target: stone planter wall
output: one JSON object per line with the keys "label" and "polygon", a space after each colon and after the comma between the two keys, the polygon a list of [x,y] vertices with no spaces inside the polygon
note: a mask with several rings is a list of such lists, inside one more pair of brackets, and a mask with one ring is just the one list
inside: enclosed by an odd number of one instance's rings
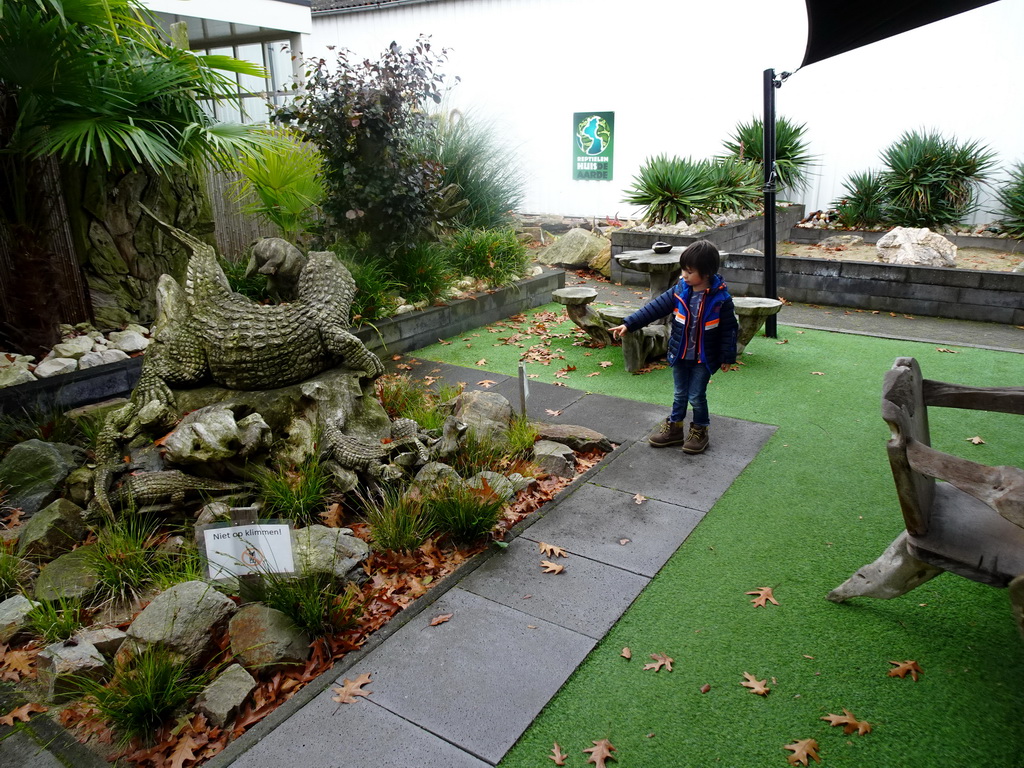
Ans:
{"label": "stone planter wall", "polygon": [[[523,280],[514,285],[465,299],[379,321],[375,326],[363,326],[353,331],[368,347],[379,355],[403,353],[424,347],[438,340],[533,308],[551,301],[551,292],[565,285],[565,272],[548,269],[541,275]],[[0,413],[16,414],[23,411],[45,410],[55,407],[67,409],[116,397],[127,397],[138,380],[143,365],[140,357],[0,390]]]}
{"label": "stone planter wall", "polygon": [[[836,235],[854,235],[862,237],[865,243],[875,244],[886,232],[882,231],[838,230],[795,227],[789,229],[785,239],[793,243],[806,244],[815,244],[828,237]],[[996,237],[957,235],[943,235],[959,248],[983,248],[1012,253],[1024,253],[1024,241],[1020,240]],[[784,231],[780,229],[780,237]]]}
{"label": "stone planter wall", "polygon": [[[730,224],[695,235],[674,235],[623,230],[613,231],[611,235],[612,249],[612,282],[635,285],[648,285],[648,274],[620,267],[614,257],[620,253],[633,250],[649,250],[654,242],[661,241],[684,247],[704,238],[714,243],[720,252],[740,252],[749,248],[764,249],[764,220],[762,216]],[[776,215],[776,225],[778,233],[788,233],[804,216],[804,206],[800,203],[777,210]]]}
{"label": "stone planter wall", "polygon": [[[777,282],[779,295],[791,301],[929,316],[1020,325],[1024,324],[1024,273],[892,265],[879,263],[829,260],[802,257],[778,256],[777,261]],[[722,272],[734,296],[763,296],[764,256],[731,252],[723,256]]]}

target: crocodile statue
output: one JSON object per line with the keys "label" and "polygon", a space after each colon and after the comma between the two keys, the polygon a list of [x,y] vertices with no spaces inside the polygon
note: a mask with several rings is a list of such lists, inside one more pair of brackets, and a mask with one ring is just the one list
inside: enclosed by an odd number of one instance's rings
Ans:
{"label": "crocodile statue", "polygon": [[144,511],[158,509],[177,509],[187,502],[209,497],[231,494],[237,495],[248,490],[249,486],[245,484],[225,482],[192,476],[177,470],[138,473],[126,476],[110,495],[111,504],[117,508]]}
{"label": "crocodile statue", "polygon": [[383,373],[382,361],[348,330],[350,309],[356,286],[348,270],[330,252],[312,252],[298,278],[296,301],[286,304],[262,305],[231,291],[212,246],[162,221],[142,205],[143,209],[160,227],[191,251],[184,288],[168,275],[161,275],[157,289],[158,318],[154,327],[153,342],[148,346],[139,380],[129,403],[111,414],[100,433],[96,452],[99,461],[94,494],[98,505],[108,513],[112,511],[106,494],[122,443],[148,428],[165,428],[173,424],[175,412],[172,386],[185,387],[211,383],[238,390],[272,389],[296,383],[341,364],[374,380]]}
{"label": "crocodile statue", "polygon": [[343,467],[366,475],[377,480],[391,481],[401,476],[402,468],[390,460],[403,453],[411,453],[413,465],[422,465],[429,461],[428,451],[419,434],[419,425],[412,419],[400,418],[391,423],[391,437],[377,439],[344,434],[334,423],[326,422],[321,429],[329,455]]}

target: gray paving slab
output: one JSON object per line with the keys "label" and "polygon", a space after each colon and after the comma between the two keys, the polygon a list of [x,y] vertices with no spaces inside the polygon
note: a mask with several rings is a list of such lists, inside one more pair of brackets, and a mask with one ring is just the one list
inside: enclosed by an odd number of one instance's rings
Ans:
{"label": "gray paving slab", "polygon": [[[448,768],[486,768],[490,765],[370,701],[361,699],[351,704],[340,704],[332,700],[333,691],[330,687],[238,758],[233,764],[247,768],[285,768],[289,766],[306,766],[313,768],[406,768],[413,766],[434,766]],[[372,682],[366,689],[374,691]]]}
{"label": "gray paving slab", "polygon": [[776,427],[729,419],[717,419],[713,428],[713,447],[699,455],[687,455],[675,446],[656,448],[641,440],[629,446],[590,478],[595,484],[707,512],[757,453],[774,431]]}
{"label": "gray paving slab", "polygon": [[[531,381],[529,387],[529,393],[527,401],[527,414],[531,419],[551,422],[552,417],[548,410],[559,411],[563,410],[587,395],[583,391],[566,387],[558,387],[550,384]],[[517,377],[510,377],[491,388],[491,391],[498,392],[507,398],[517,413],[520,409],[519,383]]]}
{"label": "gray paving slab", "polygon": [[667,406],[638,402],[597,394],[588,394],[563,410],[560,415],[547,417],[554,423],[565,423],[586,426],[597,430],[614,442],[621,443],[646,435],[660,420],[664,420],[668,414]]}
{"label": "gray paving slab", "polygon": [[[649,582],[649,578],[573,553],[566,557],[554,557],[540,553],[537,542],[520,537],[513,541],[505,551],[491,559],[458,584],[460,588],[523,612],[598,639],[604,635]],[[563,572],[556,574],[544,573],[540,564],[543,559],[564,566]],[[567,537],[549,543],[568,549],[572,546],[573,538]],[[557,509],[549,514],[557,515]]]}
{"label": "gray paving slab", "polygon": [[[345,676],[351,679],[365,672],[373,675],[372,701],[488,762],[497,763],[596,644],[594,639],[457,588],[444,595],[433,606],[352,667]],[[431,617],[451,612],[450,621],[429,627]]]}
{"label": "gray paving slab", "polygon": [[65,764],[32,737],[26,729],[3,729],[7,733],[0,733],[0,765],[22,768],[65,768]]}
{"label": "gray paving slab", "polygon": [[564,545],[570,553],[611,565],[649,578],[653,577],[702,519],[705,511],[648,498],[640,504],[635,504],[633,493],[587,483],[559,504],[555,513],[549,513],[525,530],[520,538],[536,542],[542,541]]}

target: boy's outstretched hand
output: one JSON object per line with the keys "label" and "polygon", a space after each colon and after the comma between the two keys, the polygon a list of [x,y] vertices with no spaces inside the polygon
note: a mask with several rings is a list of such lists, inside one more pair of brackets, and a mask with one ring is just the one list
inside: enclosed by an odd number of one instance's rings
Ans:
{"label": "boy's outstretched hand", "polygon": [[614,339],[620,339],[627,333],[628,329],[623,323],[619,325],[614,327],[607,329]]}

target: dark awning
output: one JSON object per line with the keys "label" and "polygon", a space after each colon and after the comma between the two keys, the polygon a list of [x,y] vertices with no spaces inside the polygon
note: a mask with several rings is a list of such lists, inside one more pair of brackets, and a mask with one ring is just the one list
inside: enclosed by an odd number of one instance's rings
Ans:
{"label": "dark awning", "polygon": [[805,0],[808,14],[808,37],[806,51],[801,67],[945,18],[991,3],[996,0]]}

